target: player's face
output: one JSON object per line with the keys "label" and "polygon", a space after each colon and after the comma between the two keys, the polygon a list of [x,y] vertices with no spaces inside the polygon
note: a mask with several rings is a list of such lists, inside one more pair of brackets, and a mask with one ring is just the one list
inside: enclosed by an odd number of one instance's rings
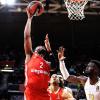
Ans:
{"label": "player's face", "polygon": [[88,76],[94,76],[92,75],[97,74],[97,68],[95,64],[91,62],[89,62],[86,68],[86,71],[85,71]]}
{"label": "player's face", "polygon": [[88,63],[87,67],[86,68],[87,71],[93,71],[94,69],[94,63],[90,63],[92,62]]}
{"label": "player's face", "polygon": [[57,74],[53,74],[50,79],[50,83],[59,83],[59,78]]}

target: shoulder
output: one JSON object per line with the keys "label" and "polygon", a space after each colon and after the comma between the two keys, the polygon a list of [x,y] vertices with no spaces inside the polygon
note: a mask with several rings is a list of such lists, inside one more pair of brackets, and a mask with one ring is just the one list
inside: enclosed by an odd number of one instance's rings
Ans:
{"label": "shoulder", "polygon": [[67,87],[65,87],[64,90],[65,92],[69,92],[72,93],[72,92],[71,88]]}
{"label": "shoulder", "polygon": [[73,96],[72,92],[70,88],[64,88],[63,90],[62,97],[66,99],[67,99],[71,98],[69,99],[73,100]]}
{"label": "shoulder", "polygon": [[31,58],[35,53],[34,52],[30,54],[26,54],[25,60],[25,64],[27,64]]}

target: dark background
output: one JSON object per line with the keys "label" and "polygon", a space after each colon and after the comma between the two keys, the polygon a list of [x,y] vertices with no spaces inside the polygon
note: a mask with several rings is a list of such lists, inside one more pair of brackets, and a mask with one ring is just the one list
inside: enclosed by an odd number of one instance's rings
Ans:
{"label": "dark background", "polygon": [[[38,17],[34,17],[33,19],[32,26],[32,34],[33,48],[38,45],[44,44],[43,43],[46,32],[47,34],[48,32],[52,48],[56,55],[56,50],[57,50],[59,46],[63,45],[66,49],[66,53],[65,53],[68,57],[70,59],[74,61],[76,60],[80,60],[83,56],[83,58],[87,56],[87,57],[100,60],[100,15],[84,15],[87,17],[81,21],[70,21],[66,14],[61,14],[59,13],[55,14],[45,13]],[[20,13],[10,12],[6,13],[2,12],[0,14],[0,48],[2,49],[11,50],[16,49],[18,53],[19,51],[23,57],[24,59],[24,49],[23,45],[24,29],[27,19],[27,17],[26,13]],[[19,59],[21,58],[20,56]]]}

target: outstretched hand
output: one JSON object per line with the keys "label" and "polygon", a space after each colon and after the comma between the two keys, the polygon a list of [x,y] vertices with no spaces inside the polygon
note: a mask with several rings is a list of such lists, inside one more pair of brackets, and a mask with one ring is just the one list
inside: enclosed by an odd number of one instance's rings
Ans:
{"label": "outstretched hand", "polygon": [[62,60],[65,59],[64,54],[65,48],[61,46],[62,47],[59,47],[58,51],[57,49],[58,56],[58,60]]}
{"label": "outstretched hand", "polygon": [[45,44],[45,46],[48,52],[51,52],[51,48],[49,40],[48,34],[46,34],[44,42]]}

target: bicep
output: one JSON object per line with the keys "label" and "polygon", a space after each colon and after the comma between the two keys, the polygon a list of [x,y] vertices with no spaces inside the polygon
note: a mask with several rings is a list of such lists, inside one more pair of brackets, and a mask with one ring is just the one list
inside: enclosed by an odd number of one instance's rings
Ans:
{"label": "bicep", "polygon": [[68,82],[76,83],[77,84],[78,83],[84,85],[87,79],[88,78],[84,76],[80,76],[70,75],[67,79]]}

